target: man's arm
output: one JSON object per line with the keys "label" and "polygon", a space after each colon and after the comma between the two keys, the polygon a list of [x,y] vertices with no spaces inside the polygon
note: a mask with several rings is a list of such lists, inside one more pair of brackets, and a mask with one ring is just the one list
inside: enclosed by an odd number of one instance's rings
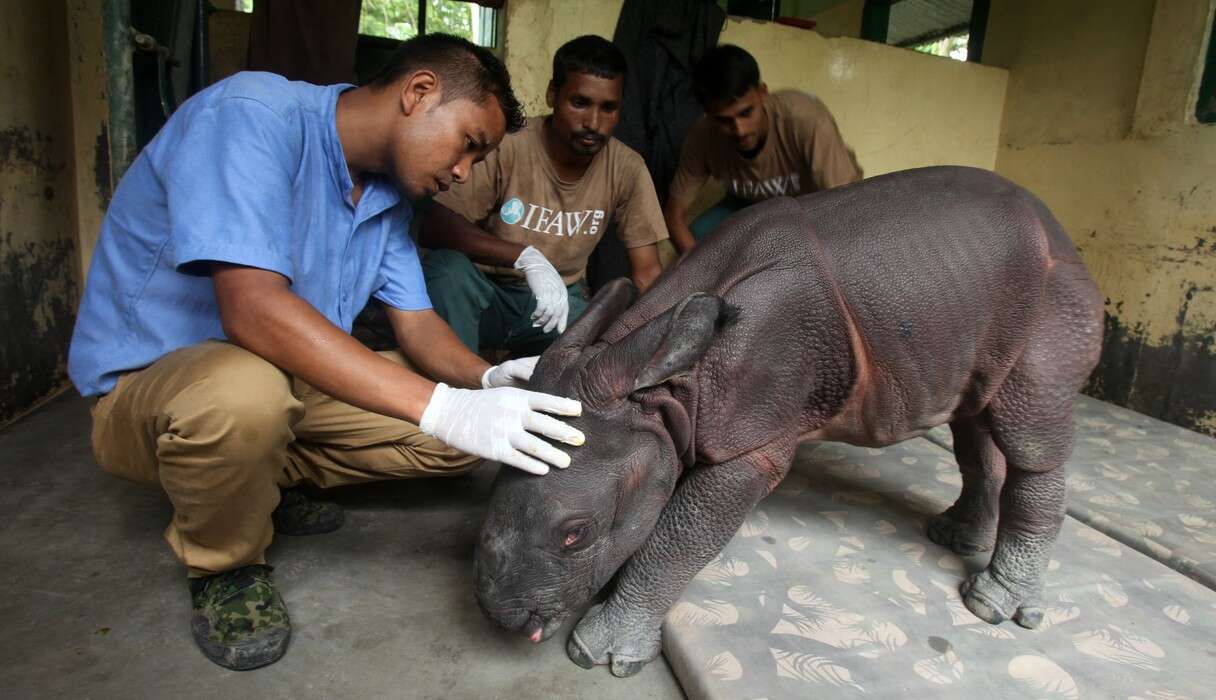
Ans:
{"label": "man's arm", "polygon": [[452,385],[470,388],[482,388],[481,378],[490,365],[464,345],[447,324],[431,309],[416,311],[405,311],[385,305],[385,309],[393,328],[397,342],[406,356],[429,376]]}
{"label": "man's arm", "polygon": [[434,383],[373,352],[334,325],[306,301],[292,292],[288,280],[280,274],[260,269],[213,262],[212,277],[224,332],[231,342],[256,354],[328,395],[357,407],[418,424],[435,388]]}
{"label": "man's arm", "polygon": [[460,214],[436,202],[421,223],[420,244],[429,248],[446,248],[462,252],[473,261],[500,267],[512,267],[524,273],[524,277],[538,304],[532,317],[536,325],[548,332],[556,328],[559,333],[565,330],[568,313],[566,288],[561,276],[540,251],[533,247],[516,244],[498,238],[484,231]]}
{"label": "man's arm", "polygon": [[433,202],[430,210],[421,221],[419,241],[423,247],[435,249],[440,248],[452,249],[463,253],[475,262],[502,267],[511,267],[526,247],[506,241],[489,234],[460,214],[437,202]]}
{"label": "man's arm", "polygon": [[677,251],[682,255],[691,250],[697,244],[687,223],[688,205],[670,197],[664,210],[664,215],[671,240]]}
{"label": "man's arm", "polygon": [[651,244],[627,249],[630,264],[632,280],[640,292],[645,292],[662,271],[657,244]]}
{"label": "man's arm", "polygon": [[[583,433],[547,414],[577,415],[582,411],[578,401],[512,388],[469,390],[434,383],[373,352],[327,320],[306,301],[291,292],[287,278],[273,271],[213,262],[212,277],[224,331],[230,341],[254,353],[336,399],[370,411],[409,421],[452,447],[488,459],[496,460],[536,474],[545,474],[551,465],[563,468],[570,464],[570,456],[541,439],[537,434],[573,445],[583,445]],[[476,370],[453,370],[464,380],[470,379]]]}

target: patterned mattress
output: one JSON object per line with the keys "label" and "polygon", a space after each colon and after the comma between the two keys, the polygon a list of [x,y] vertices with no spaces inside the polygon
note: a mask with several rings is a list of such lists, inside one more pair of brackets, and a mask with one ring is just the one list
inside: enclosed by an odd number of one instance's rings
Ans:
{"label": "patterned mattress", "polygon": [[1077,448],[1068,466],[1069,514],[1053,554],[1044,599],[1047,615],[1038,630],[1026,630],[1009,621],[994,627],[972,616],[956,592],[964,574],[984,567],[987,554],[963,559],[930,542],[924,534],[927,519],[953,502],[961,483],[945,431],[880,450],[825,442],[801,445],[792,473],[750,516],[725,551],[698,575],[664,621],[665,655],[690,698],[924,697],[997,698],[1208,698],[1216,678],[1216,593],[1206,585],[1216,579],[1216,440],[1090,399],[1079,404]]}

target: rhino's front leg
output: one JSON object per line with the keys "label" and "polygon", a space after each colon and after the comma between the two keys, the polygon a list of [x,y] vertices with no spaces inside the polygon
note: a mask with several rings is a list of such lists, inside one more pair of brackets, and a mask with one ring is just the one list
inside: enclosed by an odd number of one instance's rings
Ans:
{"label": "rhino's front leg", "polygon": [[789,448],[752,453],[721,464],[695,468],[682,482],[664,508],[651,535],[621,570],[616,589],[605,602],[590,609],[573,631],[566,647],[570,658],[585,669],[610,663],[612,673],[620,678],[633,675],[661,652],[661,627],[664,616],[693,577],[730,541],[753,506],[764,497],[787,471],[793,450]]}
{"label": "rhino's front leg", "polygon": [[954,450],[962,479],[962,489],[957,501],[944,512],[931,518],[928,525],[929,540],[964,556],[991,550],[996,536],[1000,495],[1006,472],[1005,458],[993,439],[990,427],[978,417],[955,420],[950,425],[954,438]]}

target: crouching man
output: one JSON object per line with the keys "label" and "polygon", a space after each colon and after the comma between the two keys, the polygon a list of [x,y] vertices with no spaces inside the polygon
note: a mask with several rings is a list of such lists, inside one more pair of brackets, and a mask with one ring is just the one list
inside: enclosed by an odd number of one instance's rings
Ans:
{"label": "crouching man", "polygon": [[[94,456],[107,472],[162,487],[174,507],[164,538],[189,571],[193,637],[208,658],[231,669],[257,668],[283,656],[290,636],[289,618],[264,556],[274,533],[306,534],[332,530],[343,522],[339,506],[313,501],[285,489],[304,482],[324,487],[385,479],[463,473],[485,457],[537,473],[568,465],[569,456],[533,433],[578,445],[581,433],[547,414],[576,415],[577,402],[515,388],[530,376],[533,360],[492,367],[468,350],[430,307],[416,250],[408,235],[411,202],[467,178],[471,167],[524,122],[505,69],[490,53],[454,36],[429,35],[406,42],[377,79],[367,86],[296,84],[269,73],[241,73],[201,92],[183,104],[127,171],[106,214],[73,335],[69,373],[83,395],[99,397],[92,408]],[[401,352],[375,354],[349,336],[352,320],[371,296],[386,304]]]}

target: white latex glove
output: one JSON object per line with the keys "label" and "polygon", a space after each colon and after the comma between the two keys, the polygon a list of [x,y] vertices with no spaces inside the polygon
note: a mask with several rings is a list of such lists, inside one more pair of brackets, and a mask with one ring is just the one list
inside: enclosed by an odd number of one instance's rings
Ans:
{"label": "white latex glove", "polygon": [[521,388],[530,378],[540,357],[534,356],[525,358],[510,360],[499,365],[493,366],[486,370],[481,377],[481,385],[483,389],[487,389],[503,387],[512,387]]}
{"label": "white latex glove", "polygon": [[546,334],[556,328],[559,334],[565,331],[567,323],[569,301],[566,287],[557,271],[541,252],[532,246],[527,246],[514,263],[514,268],[523,272],[529,287],[537,301],[537,307],[532,316],[534,327],[542,327]]}
{"label": "white latex glove", "polygon": [[419,422],[421,430],[454,448],[486,459],[495,460],[534,474],[547,474],[550,465],[560,468],[570,466],[570,456],[546,442],[532,432],[575,446],[583,444],[586,438],[580,431],[540,411],[561,415],[575,416],[581,414],[581,403],[570,399],[509,387],[474,390],[457,389],[439,383]]}

